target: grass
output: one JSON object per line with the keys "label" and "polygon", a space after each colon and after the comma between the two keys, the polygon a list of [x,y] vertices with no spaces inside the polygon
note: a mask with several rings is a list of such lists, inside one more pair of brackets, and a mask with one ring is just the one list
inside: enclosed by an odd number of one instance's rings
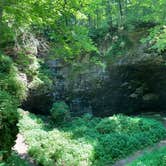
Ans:
{"label": "grass", "polygon": [[4,161],[5,162],[0,162],[0,166],[30,166],[26,161],[22,159],[14,152],[12,152],[11,155],[6,162]]}
{"label": "grass", "polygon": [[155,120],[138,117],[133,118],[121,115],[117,115],[112,117],[102,119],[100,118],[94,118],[89,115],[84,115],[86,116],[76,118],[68,122],[64,123],[59,126],[52,122],[49,117],[45,118],[40,117],[33,114],[27,113],[21,111],[21,117],[19,124],[20,131],[25,137],[26,141],[29,146],[29,154],[40,164],[46,166],[53,166],[55,165],[60,166],[64,165],[73,166],[86,166],[95,165],[93,166],[101,165],[99,166],[112,165],[116,161],[120,159],[129,155],[135,151],[142,149],[159,141],[166,137],[166,131],[163,125]]}
{"label": "grass", "polygon": [[147,153],[145,154],[141,157],[136,160],[132,163],[127,166],[166,166],[166,147],[164,147],[158,150],[152,151],[151,153]]}

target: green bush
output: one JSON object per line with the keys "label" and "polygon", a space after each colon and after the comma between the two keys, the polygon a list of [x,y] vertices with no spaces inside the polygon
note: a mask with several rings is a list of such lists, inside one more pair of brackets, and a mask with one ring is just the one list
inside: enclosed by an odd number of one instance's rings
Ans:
{"label": "green bush", "polygon": [[130,154],[134,151],[135,151],[140,148],[139,145],[140,145],[139,140],[138,140],[134,137],[127,135],[129,134],[121,133],[112,133],[112,134],[101,136],[99,138],[99,143],[96,147],[95,154],[95,159],[96,159],[95,163],[98,165],[108,165],[112,164],[117,160]]}
{"label": "green bush", "polygon": [[50,111],[51,116],[54,121],[58,123],[60,122],[64,122],[65,120],[69,118],[70,114],[69,112],[69,108],[67,104],[64,102],[57,102],[55,103],[54,103]]}
{"label": "green bush", "polygon": [[20,52],[17,56],[17,58],[15,60],[16,65],[19,69],[21,71],[24,73],[26,73],[27,77],[31,80],[33,80],[34,77],[37,76],[39,67],[40,67],[40,65],[38,61],[38,60],[35,55],[27,54],[23,52]]}
{"label": "green bush", "polygon": [[20,156],[17,156],[19,155],[14,152],[12,152],[10,156],[7,160],[8,161],[1,162],[0,160],[0,166],[30,166],[30,164],[26,161],[20,158]]}
{"label": "green bush", "polygon": [[1,74],[0,72],[0,89],[7,91],[9,93],[17,98],[17,100],[21,101],[20,102],[26,98],[26,89],[27,91],[25,84],[22,84],[24,83],[20,80],[18,75],[16,74],[10,73],[12,74]]}
{"label": "green bush", "polygon": [[142,39],[142,43],[145,43],[149,45],[149,51],[157,51],[155,52],[161,53],[165,51],[166,49],[166,39],[165,41],[166,35],[166,27],[164,26],[158,25],[160,26],[155,26],[155,27],[150,29],[149,31],[149,35],[147,37]]}
{"label": "green bush", "polygon": [[99,138],[100,146],[96,147],[96,157],[99,159],[98,162],[108,164],[117,160],[130,154],[134,151],[141,149],[154,143],[166,137],[166,131],[164,127],[160,123],[156,121],[151,119],[141,118],[133,118],[121,115],[110,117],[102,120],[96,125],[96,129],[101,135]]}
{"label": "green bush", "polygon": [[16,140],[16,135],[18,131],[16,125],[18,121],[17,104],[17,103],[13,97],[8,94],[8,93],[4,91],[0,91],[0,151],[5,153],[4,154],[5,158],[10,152],[11,148],[14,144],[15,138]]}
{"label": "green bush", "polygon": [[14,65],[13,61],[7,56],[0,54],[0,105],[0,152],[2,156],[6,159],[10,153],[11,149],[11,148],[14,144],[15,138],[16,140],[16,135],[18,131],[17,122],[18,122],[18,118],[17,107],[26,96],[26,87],[19,77],[19,74],[17,69]]}
{"label": "green bush", "polygon": [[12,65],[12,60],[7,56],[3,56],[5,55],[0,54],[0,73],[10,73]]}
{"label": "green bush", "polygon": [[156,149],[153,151],[152,152],[143,154],[144,155],[140,157],[136,160],[127,166],[165,166],[166,164],[166,147],[164,147],[158,150]]}
{"label": "green bush", "polygon": [[26,87],[24,83],[23,83],[19,77],[19,73],[17,69],[13,64],[12,60],[7,56],[3,55],[0,54],[0,65],[1,63],[0,70],[0,90],[4,90],[6,91],[17,98],[20,102],[21,101],[26,98]]}
{"label": "green bush", "polygon": [[[61,127],[54,124],[47,118],[44,119],[38,116],[31,114],[23,114],[22,119],[20,119],[19,125],[21,133],[25,135],[26,141],[29,146],[29,152],[31,156],[33,156],[38,163],[45,166],[58,165],[70,165],[74,166],[81,165],[87,166],[94,165],[98,165],[103,166],[112,164],[116,161],[136,151],[146,147],[153,144],[166,137],[166,131],[164,127],[158,122],[154,120],[143,118],[134,118],[121,115],[117,115],[109,118],[103,118],[105,119],[91,117],[90,115],[85,115],[82,117],[75,118],[71,121],[66,122],[61,124]],[[107,129],[103,126],[107,123]],[[108,130],[109,127],[112,130]]]}
{"label": "green bush", "polygon": [[[151,119],[141,118],[134,118],[121,115],[115,115],[117,116],[108,117],[110,118],[105,118],[102,120],[100,122],[96,127],[97,131],[102,134],[108,134],[114,132],[120,133],[122,132],[130,134],[132,133],[130,132],[135,133],[144,132],[153,130],[157,129],[158,132],[160,129],[163,130],[164,128],[165,127],[161,126],[159,122],[156,121]],[[161,128],[162,127],[162,129]]]}
{"label": "green bush", "polygon": [[[46,166],[63,165],[75,166],[80,165],[91,165],[92,161],[91,160],[93,157],[93,146],[89,144],[89,143],[82,140],[78,140],[72,139],[71,133],[69,132],[63,132],[56,128],[52,129],[52,130],[44,125],[44,122],[38,117],[32,114],[23,114],[21,119],[19,123],[20,130],[24,135],[29,146],[29,153],[38,163],[39,164]],[[47,124],[48,126],[49,121],[47,118]]]}

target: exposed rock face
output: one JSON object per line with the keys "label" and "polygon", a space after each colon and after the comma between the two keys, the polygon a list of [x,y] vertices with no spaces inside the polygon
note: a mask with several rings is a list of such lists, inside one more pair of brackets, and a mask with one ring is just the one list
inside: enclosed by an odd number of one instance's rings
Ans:
{"label": "exposed rock face", "polygon": [[[160,64],[153,63],[149,64],[149,61],[145,63],[141,62],[134,64],[130,64],[116,66],[110,69],[110,75],[109,80],[106,81],[104,88],[99,91],[99,94],[104,94],[99,96],[94,103],[96,103],[99,105],[94,105],[95,114],[100,115],[104,114],[105,115],[109,115],[113,113],[135,113],[141,111],[163,110],[166,108],[166,104],[164,102],[166,95],[164,92],[166,89],[166,77],[164,73],[166,72],[166,67],[164,64]],[[102,104],[98,101],[103,101],[103,109],[101,108]]]}
{"label": "exposed rock face", "polygon": [[68,64],[66,64],[62,61],[56,60],[54,61],[48,62],[48,63],[52,70],[54,74],[54,91],[53,95],[54,97],[54,101],[63,100],[68,103],[72,111],[73,115],[77,116],[78,115],[85,113],[85,112],[92,113],[92,107],[91,103],[93,98],[96,94],[97,89],[101,88],[101,84],[107,79],[106,76],[106,71],[100,66],[94,65],[87,63],[83,63],[77,66],[75,66]]}
{"label": "exposed rock face", "polygon": [[107,116],[116,113],[128,113],[126,114],[135,113],[141,111],[163,110],[166,109],[166,101],[165,103],[166,95],[166,71],[165,60],[160,56],[153,54],[142,53],[142,55],[128,56],[122,58],[117,62],[106,68],[104,71],[102,67],[92,65],[88,65],[83,69],[74,71],[72,67],[61,63],[57,61],[53,63],[51,67],[55,74],[54,87],[54,101],[61,100],[65,100],[70,106],[74,115],[79,115],[85,112],[93,113],[94,115],[101,116]]}

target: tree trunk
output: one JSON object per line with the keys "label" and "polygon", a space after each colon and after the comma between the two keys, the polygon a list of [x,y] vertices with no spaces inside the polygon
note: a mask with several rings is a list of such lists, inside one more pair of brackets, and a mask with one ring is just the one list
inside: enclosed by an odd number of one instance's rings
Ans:
{"label": "tree trunk", "polygon": [[[2,38],[3,31],[2,20],[3,13],[3,9],[4,8],[0,7],[0,38]],[[1,40],[3,39],[0,39],[0,49],[1,47]]]}
{"label": "tree trunk", "polygon": [[99,10],[97,8],[96,13],[96,26],[98,29],[99,25],[99,20],[100,22],[99,17]]}
{"label": "tree trunk", "polygon": [[67,3],[67,0],[64,0],[64,7],[63,5],[64,11],[64,15],[65,25],[68,26],[68,22],[67,11],[66,7]]}
{"label": "tree trunk", "polygon": [[90,29],[92,27],[91,22],[91,17],[89,13],[88,18],[88,25]]}
{"label": "tree trunk", "polygon": [[1,1],[0,4],[0,25],[2,23],[3,11],[5,1],[4,0],[0,0]]}
{"label": "tree trunk", "polygon": [[117,1],[119,2],[119,6],[120,16],[120,24],[122,24],[122,19],[123,15],[122,6],[121,0]]}
{"label": "tree trunk", "polygon": [[111,8],[111,4],[110,0],[107,0],[106,13],[106,14],[108,18],[108,23],[110,24],[110,28],[112,25],[112,21]]}
{"label": "tree trunk", "polygon": [[2,22],[3,8],[1,7],[0,7],[0,25]]}

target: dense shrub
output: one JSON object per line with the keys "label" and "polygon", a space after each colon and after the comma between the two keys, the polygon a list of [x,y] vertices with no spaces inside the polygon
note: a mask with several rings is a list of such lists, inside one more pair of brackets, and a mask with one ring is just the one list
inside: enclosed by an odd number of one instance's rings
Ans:
{"label": "dense shrub", "polygon": [[16,97],[19,102],[20,100],[20,102],[26,98],[26,87],[21,81],[20,79],[19,81],[19,76],[15,74],[16,75],[12,74],[1,74],[0,72],[0,89],[7,91],[7,92]]}
{"label": "dense shrub", "polygon": [[21,80],[18,73],[19,73],[17,69],[13,64],[11,59],[7,56],[3,55],[0,54],[0,65],[1,63],[0,70],[0,89],[3,90],[7,91],[9,93],[14,96],[20,101],[21,101],[26,98],[26,87],[24,83]]}
{"label": "dense shrub", "polygon": [[96,127],[99,133],[104,134],[108,134],[114,132],[120,133],[123,132],[129,134],[133,133],[144,132],[153,130],[157,129],[157,131],[162,127],[162,131],[164,128],[160,125],[160,123],[156,121],[151,119],[139,118],[133,118],[121,115],[115,115],[117,116],[108,117],[110,118],[105,118],[102,120],[100,122]]}
{"label": "dense shrub", "polygon": [[148,43],[149,47],[149,51],[154,51],[160,53],[164,52],[166,49],[166,44],[165,40],[166,32],[166,27],[164,26],[158,25],[160,26],[155,26],[155,27],[150,29],[149,31],[149,35],[145,38],[142,39],[143,44],[144,43]]}
{"label": "dense shrub", "polygon": [[51,115],[51,116],[55,122],[60,123],[58,122],[63,122],[67,119],[68,119],[70,115],[69,110],[69,109],[68,105],[64,102],[58,102],[54,103],[50,111]]}
{"label": "dense shrub", "polygon": [[128,117],[121,115],[117,115],[119,116],[115,116],[108,118],[106,118],[102,120],[97,124],[96,128],[98,132],[102,134],[99,138],[99,142],[100,142],[99,146],[96,147],[96,157],[100,160],[97,162],[101,163],[110,164],[110,163],[128,155],[134,151],[138,150],[154,143],[166,137],[166,131],[164,127],[160,123],[156,121],[151,119],[141,118],[134,118]]}
{"label": "dense shrub", "polygon": [[18,121],[18,118],[17,107],[26,96],[26,87],[23,83],[19,77],[19,74],[17,69],[14,65],[12,60],[7,56],[0,54],[0,152],[2,157],[5,158],[9,156],[12,147],[16,138],[16,135],[18,131],[18,127],[16,125]]}
{"label": "dense shrub", "polygon": [[0,91],[0,150],[2,153],[3,151],[6,157],[9,152],[10,152],[11,148],[14,144],[14,140],[16,139],[17,129],[16,125],[18,121],[17,104],[17,103],[13,98],[13,97],[8,94],[8,93],[4,91]]}
{"label": "dense shrub", "polygon": [[0,162],[0,166],[30,166],[30,164],[26,161],[20,158],[20,156],[17,156],[19,155],[14,152],[12,152],[10,156],[6,161]]}
{"label": "dense shrub", "polygon": [[[166,137],[166,130],[160,123],[150,119],[142,118],[133,118],[121,115],[119,115],[108,118],[100,119],[102,118],[94,118],[89,115],[86,115],[82,117],[74,118],[72,121],[66,122],[57,128],[48,118],[43,118],[30,114],[26,114],[24,113],[22,118],[19,123],[20,130],[24,135],[29,146],[29,151],[30,155],[34,157],[39,163],[45,166],[58,165],[70,165],[74,166],[81,165],[86,166],[93,165],[97,165],[104,166],[113,164],[117,160],[130,154],[135,151],[139,150],[160,140]],[[106,125],[108,129],[105,128],[105,123]]]}
{"label": "dense shrub", "polygon": [[[28,144],[29,144],[29,154],[36,159],[36,161],[40,164],[45,166],[64,165],[74,166],[81,165],[91,165],[92,161],[91,160],[93,157],[93,146],[87,142],[86,142],[82,140],[76,140],[72,139],[72,136],[70,132],[63,132],[56,128],[51,130],[48,126],[47,128],[42,120],[42,119],[32,114],[25,113],[21,116],[24,118],[19,121],[20,130],[24,135]],[[45,121],[49,122],[48,119]]]}
{"label": "dense shrub", "polygon": [[34,77],[38,74],[38,70],[40,66],[39,62],[35,55],[27,54],[23,52],[22,52],[18,54],[16,59],[15,60],[16,66],[20,69],[18,70],[22,71],[24,74],[25,72],[29,80],[33,80]]}
{"label": "dense shrub", "polygon": [[127,166],[165,166],[166,164],[166,147],[163,148],[159,149],[160,150],[155,149],[155,150],[149,153],[146,153],[142,156]]}
{"label": "dense shrub", "polygon": [[1,55],[0,53],[0,65],[1,63],[0,68],[0,73],[10,73],[11,68],[12,64],[12,60],[7,56]]}

